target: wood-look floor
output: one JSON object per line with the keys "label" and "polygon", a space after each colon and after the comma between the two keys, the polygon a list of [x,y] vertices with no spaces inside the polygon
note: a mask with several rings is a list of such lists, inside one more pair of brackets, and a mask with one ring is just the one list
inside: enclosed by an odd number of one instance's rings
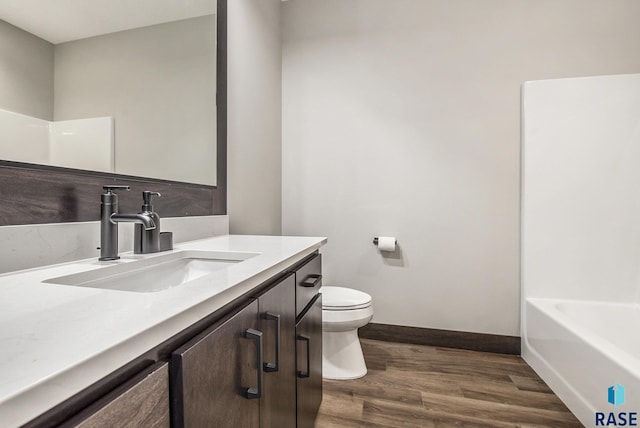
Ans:
{"label": "wood-look floor", "polygon": [[316,428],[353,427],[422,427],[583,427],[557,397],[524,361],[517,356],[386,342],[363,339],[361,341],[369,373],[361,379],[345,381],[324,380],[323,402],[316,423]]}

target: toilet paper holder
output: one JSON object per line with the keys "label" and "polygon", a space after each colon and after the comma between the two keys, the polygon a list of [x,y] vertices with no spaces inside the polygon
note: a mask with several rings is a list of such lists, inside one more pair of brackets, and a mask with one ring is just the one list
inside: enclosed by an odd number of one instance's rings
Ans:
{"label": "toilet paper holder", "polygon": [[[373,244],[377,246],[379,241],[379,238],[378,237],[374,237],[373,240]],[[395,240],[395,244],[397,245],[397,240]]]}

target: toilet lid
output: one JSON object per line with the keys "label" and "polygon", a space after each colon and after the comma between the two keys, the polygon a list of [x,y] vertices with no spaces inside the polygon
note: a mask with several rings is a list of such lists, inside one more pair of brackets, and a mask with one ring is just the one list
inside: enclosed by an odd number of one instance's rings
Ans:
{"label": "toilet lid", "polygon": [[341,287],[327,286],[323,286],[320,290],[322,294],[322,308],[325,310],[342,310],[366,308],[371,305],[372,298],[369,294],[353,289]]}

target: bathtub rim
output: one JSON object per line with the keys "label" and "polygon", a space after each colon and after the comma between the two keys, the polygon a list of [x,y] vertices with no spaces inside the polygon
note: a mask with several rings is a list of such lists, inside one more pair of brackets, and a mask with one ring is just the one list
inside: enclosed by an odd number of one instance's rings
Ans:
{"label": "bathtub rim", "polygon": [[[619,366],[625,367],[631,373],[640,381],[640,358],[632,355],[613,342],[584,326],[576,319],[561,311],[556,305],[561,303],[566,304],[593,304],[617,306],[638,306],[635,302],[629,303],[610,301],[602,302],[598,301],[570,299],[528,298],[524,302],[533,305],[546,315],[559,322],[564,328],[582,340]],[[525,343],[529,348],[535,351],[535,347],[530,344],[525,323],[523,331],[523,348]]]}
{"label": "bathtub rim", "polygon": [[[527,324],[532,315],[529,311],[537,311],[537,316],[542,316],[555,326],[560,334],[580,341],[600,358],[604,358],[611,365],[617,365],[619,370],[627,371],[633,378],[635,382],[639,382],[638,370],[632,370],[635,366],[622,356],[612,354],[612,352],[628,356],[628,352],[622,351],[619,347],[579,324],[579,321],[562,312],[555,304],[562,303],[576,304],[593,303],[604,304],[609,303],[617,305],[625,302],[600,302],[588,300],[537,298],[528,298],[523,301],[526,313],[522,325],[522,357],[565,404],[584,426],[594,426],[594,412],[602,410],[593,398],[589,392],[571,381],[571,376],[552,364],[554,359],[550,359],[544,350],[533,346],[527,333],[532,330]],[[634,301],[625,305],[634,305]],[[604,350],[601,344],[606,344]],[[638,360],[629,356],[633,360]]]}

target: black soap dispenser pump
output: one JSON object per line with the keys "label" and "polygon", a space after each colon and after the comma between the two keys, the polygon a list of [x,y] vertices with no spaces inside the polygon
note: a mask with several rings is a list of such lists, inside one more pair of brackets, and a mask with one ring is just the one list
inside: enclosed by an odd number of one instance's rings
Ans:
{"label": "black soap dispenser pump", "polygon": [[139,224],[135,224],[134,247],[134,254],[142,254],[158,252],[160,251],[160,217],[153,209],[151,202],[152,195],[160,198],[161,194],[157,192],[147,191],[143,191],[143,203],[140,214],[144,214],[152,219],[156,226],[154,230],[145,230],[143,226]]}

